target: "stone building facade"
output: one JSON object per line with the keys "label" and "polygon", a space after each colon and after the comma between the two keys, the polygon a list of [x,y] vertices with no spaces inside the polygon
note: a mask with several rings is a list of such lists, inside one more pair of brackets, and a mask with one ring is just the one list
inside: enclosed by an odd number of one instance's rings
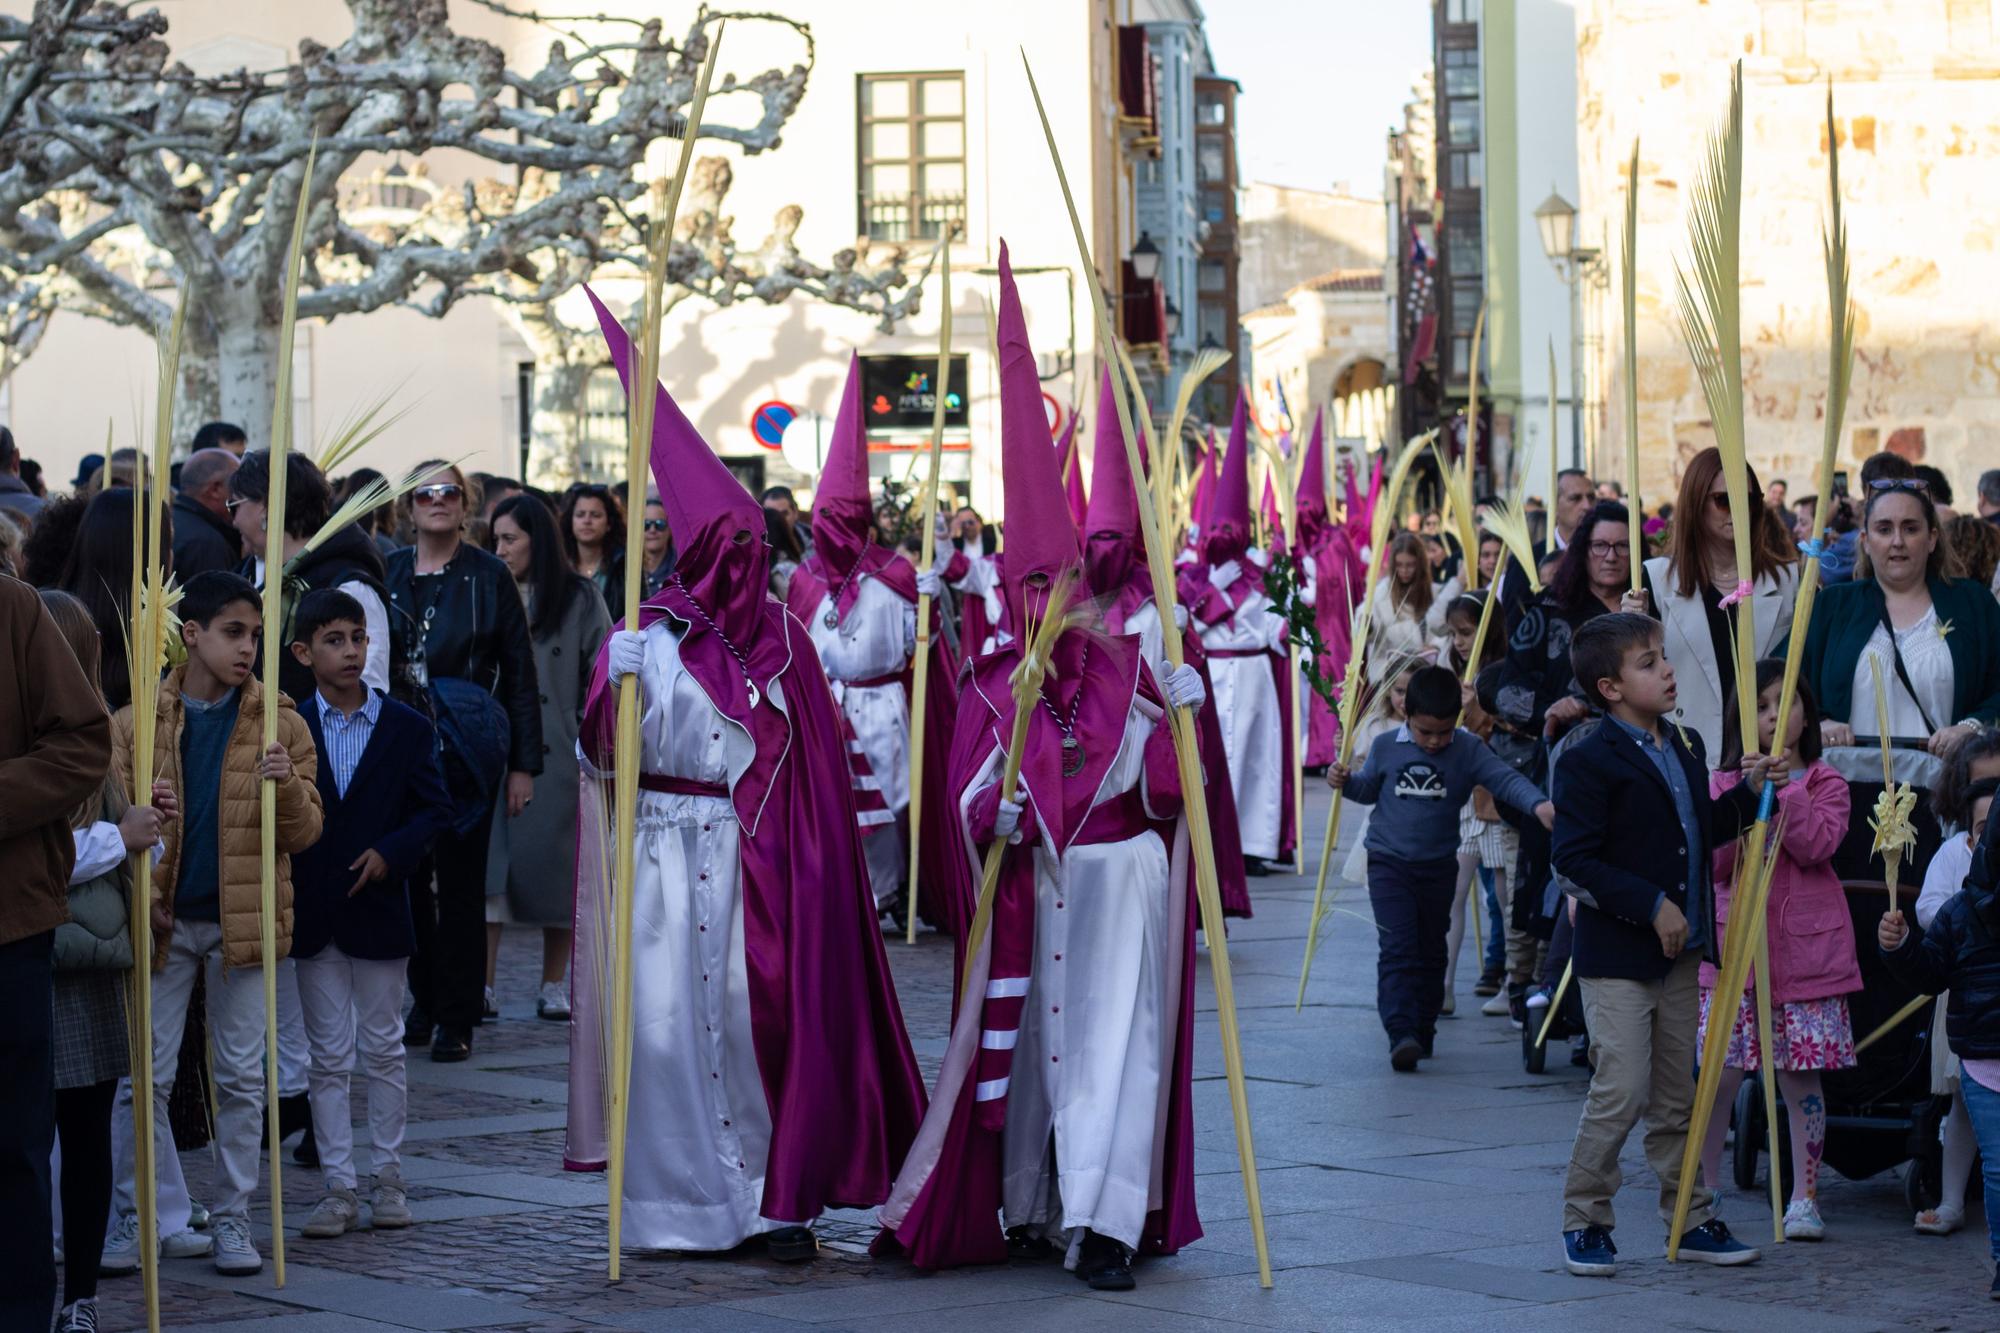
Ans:
{"label": "stone building facade", "polygon": [[[1643,491],[1649,505],[1676,481],[1685,458],[1713,441],[1706,406],[1677,333],[1674,264],[1686,251],[1686,207],[1706,135],[1726,111],[1731,62],[1744,61],[1745,193],[1741,242],[1748,442],[1753,462],[1766,477],[1785,477],[1797,497],[1808,492],[1823,438],[1828,316],[1821,239],[1827,176],[1825,101],[1831,80],[1858,322],[1856,365],[1838,466],[1849,467],[1883,447],[1943,469],[1966,508],[1978,471],[2000,464],[2000,336],[1992,294],[2000,290],[2000,56],[1993,0],[1871,0],[1866,4],[1773,0],[1579,0],[1577,33],[1578,138],[1583,229],[1616,247],[1625,205],[1624,166],[1639,137],[1638,392]],[[1620,278],[1615,268],[1602,305],[1600,475],[1621,471],[1624,430]]]}

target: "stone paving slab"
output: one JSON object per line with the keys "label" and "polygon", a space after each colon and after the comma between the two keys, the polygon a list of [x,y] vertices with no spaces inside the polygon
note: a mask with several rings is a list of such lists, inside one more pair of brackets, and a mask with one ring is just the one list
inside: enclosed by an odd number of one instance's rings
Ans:
{"label": "stone paving slab", "polygon": [[[1571,1278],[1559,1254],[1560,1181],[1587,1077],[1558,1046],[1543,1076],[1523,1072],[1515,1030],[1476,1011],[1469,947],[1461,961],[1458,1016],[1441,1024],[1437,1054],[1418,1075],[1391,1074],[1373,1007],[1373,935],[1363,892],[1340,894],[1302,1011],[1294,1008],[1311,883],[1274,876],[1252,882],[1258,916],[1232,925],[1231,943],[1276,1289],[1259,1290],[1205,956],[1196,988],[1196,1173],[1206,1236],[1177,1257],[1142,1261],[1134,1294],[1092,1294],[1057,1265],[1012,1265],[934,1276],[865,1255],[875,1225],[865,1210],[824,1218],[820,1260],[800,1268],[773,1264],[754,1243],[726,1256],[627,1255],[620,1285],[606,1283],[604,1178],[562,1171],[567,1029],[532,1017],[540,944],[535,931],[509,929],[501,952],[502,1019],[480,1028],[470,1062],[438,1067],[415,1051],[409,1067],[414,1112],[404,1162],[419,1226],[312,1243],[295,1234],[320,1190],[318,1174],[286,1162],[289,1283],[220,1277],[204,1260],[163,1265],[164,1327],[280,1333],[380,1333],[388,1328],[491,1329],[507,1333],[852,1331],[863,1333],[1238,1328],[1507,1330],[1962,1329],[1994,1328],[1983,1233],[1976,1224],[1950,1239],[1913,1239],[1895,1177],[1823,1182],[1828,1241],[1773,1249],[1758,1266],[1726,1271],[1663,1262],[1656,1185],[1633,1138],[1624,1160],[1620,1270],[1615,1280]],[[887,951],[921,1065],[933,1070],[944,1046],[952,972],[949,945],[927,934],[914,950],[892,940]],[[109,1279],[102,1289],[107,1330],[139,1326],[138,1283]],[[1764,1196],[1728,1194],[1723,1214],[1752,1242],[1769,1230]],[[206,1150],[182,1157],[195,1197],[212,1197],[214,1167]],[[1324,823],[1323,787],[1309,791],[1308,826]],[[268,1250],[268,1218],[261,1192],[252,1217]]]}

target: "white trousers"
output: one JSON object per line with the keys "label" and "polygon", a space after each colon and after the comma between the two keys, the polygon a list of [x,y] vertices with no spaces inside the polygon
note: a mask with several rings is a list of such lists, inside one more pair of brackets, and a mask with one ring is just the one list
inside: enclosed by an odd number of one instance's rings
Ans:
{"label": "white trousers", "polygon": [[301,1010],[300,989],[294,960],[288,957],[279,962],[277,977],[277,1015],[279,1071],[279,1094],[284,1099],[308,1093],[308,1041]]}
{"label": "white trousers", "polygon": [[356,1187],[350,1093],[357,1052],[368,1080],[367,1103],[374,1175],[398,1167],[407,1118],[407,1085],[401,1014],[408,960],[368,960],[351,958],[330,942],[317,955],[295,961],[310,1061],[309,1084],[316,1141],[327,1186],[352,1190]]}
{"label": "white trousers", "polygon": [[[212,1215],[247,1217],[250,1194],[256,1189],[263,1143],[265,1030],[261,968],[221,968],[222,934],[216,922],[176,921],[164,967],[153,975],[154,1131],[156,1174],[160,1191],[160,1234],[168,1235],[187,1226],[187,1203],[167,1113],[168,1098],[177,1073],[188,1006],[197,969],[209,965],[206,1016],[214,1060],[218,1194],[209,1207]],[[121,1082],[116,1120],[124,1129],[115,1133],[115,1204],[121,1214],[136,1211],[130,1080]],[[169,1198],[169,1182],[178,1187]]]}

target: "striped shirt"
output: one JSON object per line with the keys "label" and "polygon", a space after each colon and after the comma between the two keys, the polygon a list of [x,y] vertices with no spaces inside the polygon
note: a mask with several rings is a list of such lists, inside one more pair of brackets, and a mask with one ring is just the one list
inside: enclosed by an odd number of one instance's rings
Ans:
{"label": "striped shirt", "polygon": [[344,797],[356,768],[368,744],[381,713],[382,695],[369,689],[365,703],[352,714],[344,714],[321,693],[316,695],[320,712],[324,742],[323,760],[333,772],[337,793]]}

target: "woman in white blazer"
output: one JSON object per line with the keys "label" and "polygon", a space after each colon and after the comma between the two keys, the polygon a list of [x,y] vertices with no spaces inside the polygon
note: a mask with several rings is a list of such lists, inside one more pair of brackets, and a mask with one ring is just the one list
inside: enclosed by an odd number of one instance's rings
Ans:
{"label": "woman in white blazer", "polygon": [[[1678,698],[1673,720],[1687,731],[1700,734],[1711,767],[1721,754],[1724,708],[1734,689],[1734,637],[1736,612],[1723,606],[1746,576],[1737,571],[1733,523],[1718,449],[1711,447],[1693,456],[1682,478],[1674,512],[1675,526],[1668,555],[1645,561],[1644,574],[1649,603],[1665,626],[1665,653],[1675,667]],[[1753,469],[1748,480],[1759,527],[1752,534],[1752,569],[1748,575],[1755,622],[1755,657],[1770,657],[1790,630],[1797,590],[1798,570],[1792,538],[1766,506]]]}

